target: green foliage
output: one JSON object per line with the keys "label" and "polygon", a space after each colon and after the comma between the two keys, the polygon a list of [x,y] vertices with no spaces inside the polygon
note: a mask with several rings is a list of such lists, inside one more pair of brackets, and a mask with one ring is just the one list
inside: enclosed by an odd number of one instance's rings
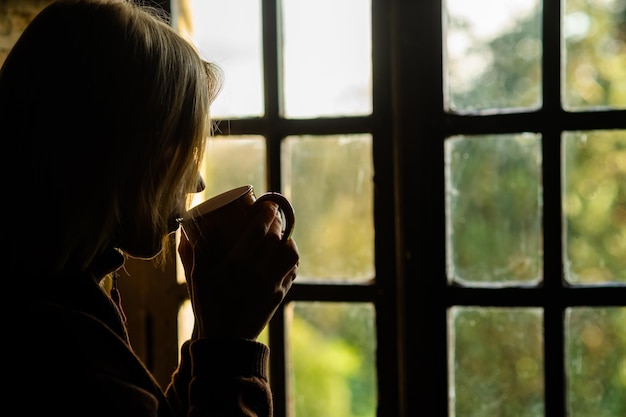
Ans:
{"label": "green foliage", "polygon": [[476,283],[526,282],[540,279],[542,247],[541,230],[541,188],[540,143],[536,135],[501,135],[469,137],[465,136],[449,139],[446,143],[446,157],[450,253],[451,274],[458,280]]}
{"label": "green foliage", "polygon": [[570,311],[568,315],[569,333],[567,344],[568,403],[571,417],[613,417],[626,415],[626,360],[626,308],[578,308]]}
{"label": "green foliage", "polygon": [[541,75],[540,66],[542,50],[540,25],[541,21],[540,9],[533,13],[518,17],[514,30],[503,33],[488,42],[476,38],[469,29],[468,24],[461,20],[452,20],[451,28],[461,29],[464,35],[471,41],[471,45],[457,63],[448,62],[460,69],[456,71],[466,72],[469,60],[478,60],[484,63],[483,70],[474,74],[466,84],[451,87],[449,92],[452,109],[456,111],[472,111],[490,109],[527,108],[537,108],[540,104],[540,95]]}
{"label": "green foliage", "polygon": [[608,1],[567,0],[566,16],[574,26],[566,38],[567,57],[565,71],[565,83],[564,100],[566,108],[577,109],[596,107],[626,108],[626,3],[618,0]]}
{"label": "green foliage", "polygon": [[248,184],[254,185],[256,196],[266,192],[265,163],[265,157],[266,151],[264,138],[257,136],[238,137],[230,136],[216,136],[209,139],[202,169],[202,174],[206,184],[206,189],[199,198],[205,199],[218,194],[229,189]]}
{"label": "green foliage", "polygon": [[352,350],[347,344],[340,341],[325,341],[321,343],[315,343],[314,329],[308,327],[302,322],[295,320],[292,324],[292,331],[297,332],[299,337],[293,340],[293,360],[296,365],[294,379],[294,391],[296,395],[296,415],[305,417],[311,416],[327,415],[330,411],[349,416],[350,412],[351,393],[345,380],[358,366],[358,359]]}
{"label": "green foliage", "polygon": [[340,303],[297,303],[295,308],[290,330],[293,391],[295,398],[295,415],[299,417],[313,417],[331,415],[339,415],[347,417],[373,417],[376,408],[375,395],[375,384],[372,342],[373,342],[371,306],[355,305]]}
{"label": "green foliage", "polygon": [[566,230],[568,277],[572,282],[581,283],[626,282],[626,130],[609,131],[567,132],[564,138],[565,193]]}
{"label": "green foliage", "polygon": [[453,310],[454,358],[455,398],[454,405],[457,416],[466,416],[539,417],[543,415],[543,371],[541,329],[541,312],[537,309],[471,308],[458,308]]}
{"label": "green foliage", "polygon": [[331,136],[287,138],[283,146],[284,170],[283,177],[298,218],[294,235],[301,253],[300,281],[309,280],[368,280],[374,276],[373,243],[373,192],[372,137],[368,135]]}

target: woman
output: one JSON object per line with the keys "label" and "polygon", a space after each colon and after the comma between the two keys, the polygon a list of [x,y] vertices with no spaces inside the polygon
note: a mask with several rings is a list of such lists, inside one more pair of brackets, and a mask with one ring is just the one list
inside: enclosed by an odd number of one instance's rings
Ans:
{"label": "woman", "polygon": [[168,387],[161,388],[131,349],[120,309],[103,289],[103,279],[116,273],[127,257],[159,260],[164,256],[191,194],[203,188],[198,172],[210,126],[207,111],[219,88],[219,70],[199,58],[197,51],[160,18],[155,10],[123,0],[60,0],[45,8],[24,31],[0,69],[0,130],[6,149],[2,189],[13,199],[20,199],[8,224],[10,277],[5,288],[17,298],[20,309],[8,308],[9,326],[6,335],[11,338],[8,399],[27,399],[21,403],[28,415],[113,416],[272,416],[272,399],[267,380],[268,348],[255,340],[286,295],[296,275],[299,257],[295,241],[280,242],[281,220],[274,203],[265,203],[255,212],[237,247],[218,265],[209,264],[183,239],[179,247],[194,310],[195,326],[191,339],[182,346],[180,363]]}

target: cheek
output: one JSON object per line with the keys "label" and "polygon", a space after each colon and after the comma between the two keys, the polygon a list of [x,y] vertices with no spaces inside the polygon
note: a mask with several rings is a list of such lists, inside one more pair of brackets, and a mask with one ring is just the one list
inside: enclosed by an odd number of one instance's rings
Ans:
{"label": "cheek", "polygon": [[118,247],[128,254],[129,256],[137,258],[150,259],[156,256],[162,251],[164,238],[167,234],[165,231],[156,231],[146,226],[146,227],[139,229],[135,229],[133,233],[129,233],[120,240]]}
{"label": "cheek", "polygon": [[129,256],[137,258],[146,259],[151,259],[158,255],[162,251],[163,247],[162,244],[163,240],[159,237],[158,239],[145,239],[141,241],[134,242],[134,244],[128,245],[126,247],[122,248]]}

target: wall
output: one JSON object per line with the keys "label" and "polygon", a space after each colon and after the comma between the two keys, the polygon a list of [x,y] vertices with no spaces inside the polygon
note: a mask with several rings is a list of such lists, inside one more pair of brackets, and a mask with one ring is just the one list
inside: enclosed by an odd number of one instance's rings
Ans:
{"label": "wall", "polygon": [[27,25],[35,16],[39,11],[52,2],[52,0],[0,0],[0,64],[2,64],[14,44]]}

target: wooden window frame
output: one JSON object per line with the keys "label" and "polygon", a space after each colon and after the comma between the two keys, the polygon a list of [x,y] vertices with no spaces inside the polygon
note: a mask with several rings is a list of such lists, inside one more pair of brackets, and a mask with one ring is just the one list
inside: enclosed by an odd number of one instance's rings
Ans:
{"label": "wooden window frame", "polygon": [[[450,306],[479,306],[540,307],[544,313],[544,352],[545,416],[566,417],[564,314],[566,308],[577,306],[626,306],[626,286],[610,285],[598,287],[568,286],[564,278],[562,231],[561,133],[570,130],[625,128],[626,112],[621,110],[568,112],[561,104],[562,81],[561,0],[543,1],[542,107],[535,111],[488,115],[462,115],[445,112],[443,102],[443,72],[441,0],[424,1],[397,0],[393,2],[394,40],[392,44],[396,84],[393,103],[398,122],[393,127],[402,184],[399,213],[404,213],[398,235],[401,257],[398,279],[403,287],[401,302],[404,306],[404,350],[402,390],[402,416],[448,416],[448,358],[447,311]],[[448,285],[446,272],[444,142],[447,137],[458,134],[503,134],[520,132],[537,132],[542,136],[543,222],[543,285],[531,288],[486,289]],[[412,190],[422,190],[425,198],[411,198]]]}

